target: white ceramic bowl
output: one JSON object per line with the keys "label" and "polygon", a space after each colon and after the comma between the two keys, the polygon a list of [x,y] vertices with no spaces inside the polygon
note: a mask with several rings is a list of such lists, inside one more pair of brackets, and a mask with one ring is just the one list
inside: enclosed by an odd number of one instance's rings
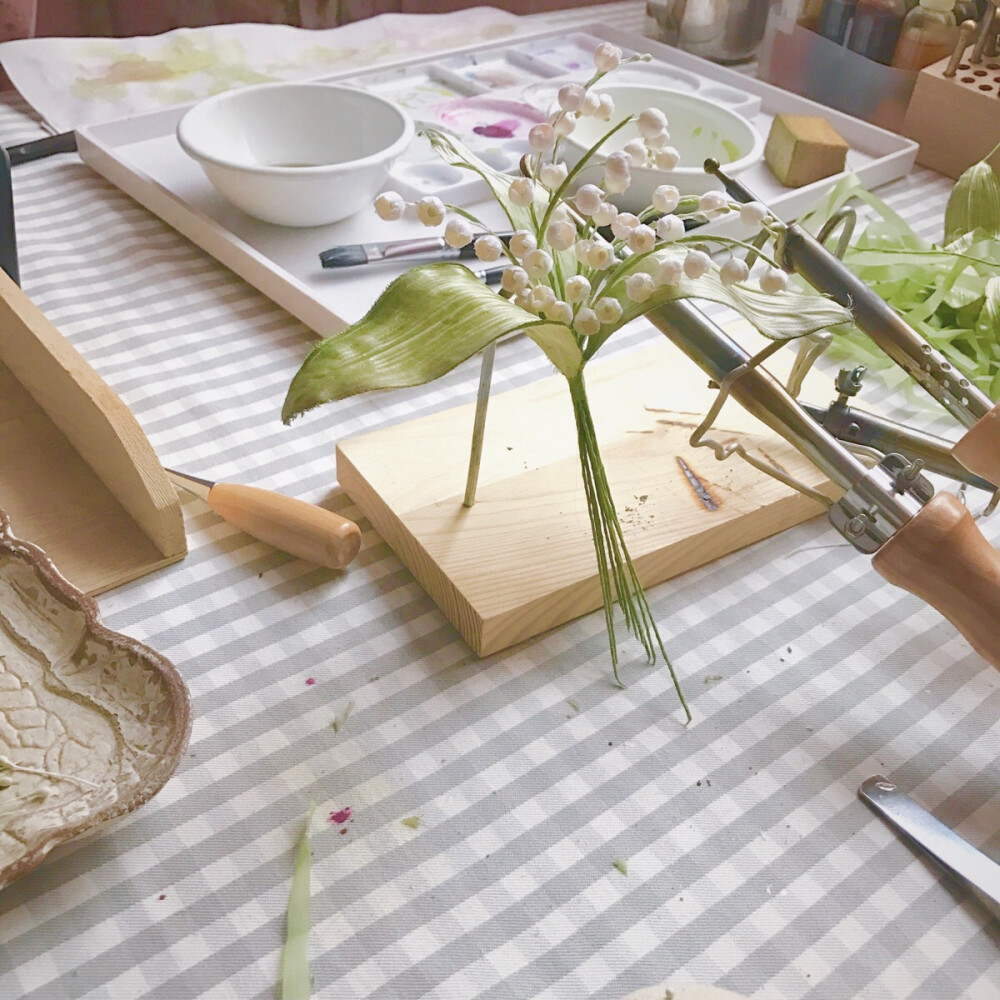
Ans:
{"label": "white ceramic bowl", "polygon": [[386,180],[391,165],[413,140],[414,126],[409,116],[394,104],[378,96],[354,89],[321,83],[275,83],[232,90],[198,103],[183,116],[177,128],[177,138],[184,151],[198,162],[215,188],[234,205],[257,219],[284,226],[305,227],[333,223],[353,214],[372,200]]}
{"label": "white ceramic bowl", "polygon": [[[761,161],[765,140],[751,123],[731,110],[696,96],[660,87],[642,84],[601,84],[597,90],[614,98],[615,110],[611,123],[590,117],[580,117],[573,133],[566,140],[568,158],[576,162],[618,121],[651,107],[659,108],[667,117],[671,143],[681,155],[681,163],[671,171],[632,167],[632,183],[626,192],[611,199],[624,210],[636,212],[648,206],[653,191],[659,184],[672,183],[685,195],[698,195],[721,186],[717,179],[703,172],[705,158],[714,157],[725,167],[728,174],[734,175]],[[613,135],[594,158],[595,166],[582,172],[580,182],[599,182],[603,171],[596,165],[603,156],[620,149],[639,134],[636,124],[632,123]]]}

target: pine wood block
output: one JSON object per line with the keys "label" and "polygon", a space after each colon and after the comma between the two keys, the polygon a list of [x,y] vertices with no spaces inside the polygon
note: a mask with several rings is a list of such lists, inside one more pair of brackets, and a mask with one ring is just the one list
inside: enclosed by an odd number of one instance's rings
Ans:
{"label": "pine wood block", "polygon": [[71,584],[90,594],[100,593],[184,557],[187,543],[178,498],[142,431],[130,411],[9,277],[0,271],[0,504],[8,513],[16,535],[41,546]]}
{"label": "pine wood block", "polygon": [[[944,75],[949,59],[943,59],[921,70],[918,76],[902,127],[902,134],[921,143],[916,162],[954,178],[990,153],[1000,135],[1000,58],[985,57],[980,64],[972,65],[963,59],[954,77],[945,79]],[[995,168],[1000,168],[1000,155],[992,161]],[[971,45],[966,54],[971,56]]]}
{"label": "pine wood block", "polygon": [[[474,408],[470,404],[345,440],[337,446],[338,481],[479,656],[485,656],[600,607],[601,595],[580,470],[571,404],[564,378],[554,375],[528,386],[494,395],[490,402],[477,503],[469,510],[462,503]],[[588,368],[588,392],[607,470],[628,546],[644,586],[658,583],[776,533],[821,512],[817,504],[735,458],[720,464],[707,448],[692,449],[687,440],[714,398],[704,375],[664,340],[629,356],[594,362]],[[713,437],[729,440],[737,436],[759,457],[765,457],[815,488],[831,489],[817,469],[768,429],[730,401],[721,412]],[[699,500],[677,460],[687,462],[719,506],[711,511]]]}

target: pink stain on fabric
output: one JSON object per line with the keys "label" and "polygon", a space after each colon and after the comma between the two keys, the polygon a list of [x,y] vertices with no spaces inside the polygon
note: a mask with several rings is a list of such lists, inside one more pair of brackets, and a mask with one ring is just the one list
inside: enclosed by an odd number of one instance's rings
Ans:
{"label": "pink stain on fabric", "polygon": [[346,823],[352,819],[352,809],[349,805],[341,809],[330,813],[328,818],[329,822],[340,824]]}
{"label": "pink stain on fabric", "polygon": [[315,684],[316,683],[316,679],[314,677],[310,677],[306,679],[305,683],[307,686],[311,686]]}

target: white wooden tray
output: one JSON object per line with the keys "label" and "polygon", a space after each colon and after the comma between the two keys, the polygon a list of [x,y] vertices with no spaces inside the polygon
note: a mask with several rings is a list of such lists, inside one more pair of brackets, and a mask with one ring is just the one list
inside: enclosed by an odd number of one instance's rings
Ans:
{"label": "white wooden tray", "polygon": [[[85,162],[319,333],[326,336],[359,319],[399,270],[380,266],[334,271],[320,268],[318,253],[332,246],[403,238],[428,232],[415,222],[384,223],[369,211],[335,224],[311,229],[290,229],[258,222],[240,212],[215,192],[197,165],[184,154],[175,140],[175,127],[186,106],[79,129],[77,145]],[[516,101],[545,111],[560,84],[569,79],[584,80],[593,71],[589,53],[602,38],[631,51],[650,52],[653,62],[622,70],[726,104],[745,115],[766,136],[776,113],[818,114],[826,117],[851,146],[847,166],[870,188],[907,174],[915,159],[916,143],[759,81],[643,37],[593,23],[568,36],[559,29],[459,50],[431,60],[413,60],[359,75],[356,70],[321,78],[371,89],[400,100],[417,119],[444,121],[455,128],[455,108],[463,112],[487,101]],[[483,187],[465,173],[432,160],[425,140],[419,139],[394,169],[392,186],[409,193],[438,194],[446,203],[466,205],[491,224],[500,223]],[[761,162],[741,178],[783,218],[793,219],[836,181],[836,176],[798,189],[785,188]],[[501,169],[513,169],[524,147],[521,134],[503,140],[470,133],[467,137]]]}

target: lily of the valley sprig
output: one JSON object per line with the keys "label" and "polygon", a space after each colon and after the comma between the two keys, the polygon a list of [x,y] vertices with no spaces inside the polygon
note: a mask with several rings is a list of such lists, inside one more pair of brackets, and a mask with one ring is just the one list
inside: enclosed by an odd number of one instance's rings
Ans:
{"label": "lily of the valley sprig", "polygon": [[[615,122],[613,101],[592,88],[621,63],[649,59],[645,56],[624,57],[615,46],[603,42],[595,52],[595,72],[587,83],[562,86],[552,116],[529,131],[531,154],[522,159],[522,176],[513,178],[488,166],[451,135],[431,129],[425,133],[444,161],[480,174],[504,212],[513,234],[502,238],[471,213],[429,196],[411,204],[395,191],[377,197],[374,210],[386,221],[414,216],[427,227],[444,227],[444,239],[456,249],[472,244],[482,262],[506,261],[499,295],[483,285],[466,267],[453,263],[418,266],[392,282],[361,321],[315,347],[291,383],[282,415],[286,422],[317,405],[364,391],[424,384],[505,336],[520,331],[535,341],[567,381],[577,429],[582,478],[592,530],[615,679],[619,679],[614,604],[652,663],[659,652],[667,663],[686,714],[691,717],[626,546],[602,460],[586,394],[584,367],[613,333],[651,308],[682,298],[699,298],[727,304],[771,339],[790,339],[843,323],[849,314],[831,301],[786,291],[786,274],[758,248],[783,228],[759,204],[735,205],[720,190],[689,197],[667,182],[654,189],[650,205],[637,214],[619,211],[613,199],[630,188],[632,167],[649,166],[667,171],[677,166],[681,154],[670,144],[669,121],[657,107]],[[562,139],[572,133],[581,115],[613,122],[605,135],[572,167],[559,156]],[[687,233],[686,220],[703,221],[733,212],[759,234],[756,245],[736,239]],[[600,149],[633,121],[639,135],[605,156]],[[600,163],[600,183],[578,183],[582,171]],[[754,275],[736,251],[748,249],[759,262]],[[729,254],[720,267],[712,260],[709,249]]]}

